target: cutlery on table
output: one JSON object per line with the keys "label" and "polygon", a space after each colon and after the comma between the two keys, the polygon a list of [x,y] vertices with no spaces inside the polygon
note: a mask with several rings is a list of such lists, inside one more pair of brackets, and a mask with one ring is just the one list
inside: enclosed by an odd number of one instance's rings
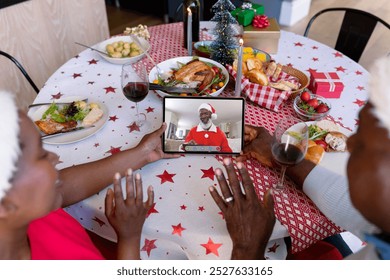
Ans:
{"label": "cutlery on table", "polygon": [[99,50],[83,44],[81,43],[76,42],[74,43],[79,45],[90,49],[105,55],[108,56],[109,56],[108,53],[104,52]]}
{"label": "cutlery on table", "polygon": [[132,34],[130,34],[130,36],[137,44],[146,55],[150,61],[151,61],[156,68],[158,73],[158,78],[159,76],[162,80],[163,78],[163,74],[164,72],[162,71],[154,60],[145,49],[140,41],[136,35]]}
{"label": "cutlery on table", "polygon": [[51,102],[37,103],[31,104],[27,107],[29,108],[38,106],[51,105],[52,103],[61,104],[71,104],[72,102],[79,101],[83,101],[87,102],[88,100],[88,98],[85,98],[83,99],[70,101],[58,102],[55,101]]}
{"label": "cutlery on table", "polygon": [[153,83],[149,83],[149,89],[152,90],[158,90],[170,93],[197,93],[197,89],[193,88],[178,87],[170,86],[166,86],[160,85]]}
{"label": "cutlery on table", "polygon": [[76,127],[67,131],[61,132],[59,132],[42,136],[41,139],[43,140],[58,136],[66,134],[70,134],[70,133],[82,130],[85,130],[96,127],[94,126],[96,125],[91,125],[93,126],[81,127]]}

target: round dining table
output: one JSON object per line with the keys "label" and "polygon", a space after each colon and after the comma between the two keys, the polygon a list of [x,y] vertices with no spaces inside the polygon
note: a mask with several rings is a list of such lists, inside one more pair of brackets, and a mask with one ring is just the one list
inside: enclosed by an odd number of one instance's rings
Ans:
{"label": "round dining table", "polygon": [[[221,155],[186,155],[175,159],[164,159],[150,164],[136,171],[142,174],[144,188],[150,185],[154,187],[155,201],[148,213],[143,229],[140,247],[142,259],[230,259],[232,246],[223,215],[209,194],[209,186],[213,185],[219,188],[215,175],[216,168],[223,168]],[[121,65],[109,63],[93,50],[85,49],[61,66],[47,81],[34,102],[49,102],[69,97],[76,96],[88,98],[88,102],[98,102],[106,108],[103,125],[87,138],[63,143],[43,143],[46,149],[59,154],[59,169],[104,158],[136,146],[146,132],[139,132],[134,124],[136,119],[136,108],[133,102],[128,101],[123,94],[121,86]],[[329,99],[332,108],[328,118],[338,124],[349,133],[353,133],[358,126],[357,114],[368,98],[367,85],[369,74],[362,66],[332,48],[297,34],[281,30],[279,39],[278,52],[272,56],[277,62],[294,67],[309,75],[309,69],[325,72],[337,72],[345,87],[339,99]],[[284,237],[290,236],[291,240],[292,252],[300,252],[316,242],[344,230],[325,217],[321,212],[305,194],[295,188],[293,182],[287,178],[285,193],[274,193],[277,222],[266,250],[266,259],[285,259],[287,253]],[[158,63],[174,57],[187,56],[187,50],[183,46],[183,27],[181,22],[148,27],[150,34],[150,55]],[[109,240],[116,241],[115,233],[104,215],[104,198],[107,191],[103,190],[93,196],[65,209],[86,228]],[[249,101],[245,104],[245,123],[266,128],[272,133],[279,119],[285,116],[293,116],[292,102],[288,99],[279,112],[271,111]],[[257,194],[261,198],[267,189],[277,182],[278,172],[262,165],[254,160],[247,160],[245,164],[255,185]],[[155,91],[150,91],[146,98],[139,104],[139,108],[151,124],[149,133],[161,127],[163,115],[162,99]],[[213,26],[212,22],[201,22],[200,31],[201,40],[211,40]],[[345,174],[346,154],[341,163],[331,158],[324,164],[336,171]],[[221,95],[234,96],[234,88],[230,83]],[[146,57],[137,63],[145,64],[149,72],[154,65]]]}

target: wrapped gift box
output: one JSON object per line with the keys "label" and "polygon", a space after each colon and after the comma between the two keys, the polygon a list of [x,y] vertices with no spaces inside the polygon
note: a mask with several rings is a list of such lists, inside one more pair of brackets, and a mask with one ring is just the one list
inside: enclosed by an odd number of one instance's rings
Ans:
{"label": "wrapped gift box", "polygon": [[252,8],[250,9],[236,8],[235,10],[231,11],[232,16],[236,18],[240,25],[247,26],[251,24],[255,15],[263,15],[264,13],[264,5],[252,4]]}
{"label": "wrapped gift box", "polygon": [[313,93],[317,94],[326,98],[339,98],[344,88],[344,85],[336,72],[322,72],[310,71],[310,81],[309,88]]}
{"label": "wrapped gift box", "polygon": [[278,23],[275,18],[269,18],[270,25],[265,28],[257,28],[251,25],[244,27],[243,37],[244,45],[262,50],[271,54],[276,54],[278,49],[278,45],[280,36],[280,28]]}

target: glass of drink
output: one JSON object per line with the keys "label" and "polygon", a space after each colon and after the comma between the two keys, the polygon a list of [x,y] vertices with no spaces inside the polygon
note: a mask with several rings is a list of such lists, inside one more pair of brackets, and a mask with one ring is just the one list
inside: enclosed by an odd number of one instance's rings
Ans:
{"label": "glass of drink", "polygon": [[[142,127],[147,126],[146,115],[139,112],[138,103],[145,99],[149,91],[149,84],[148,77],[145,65],[139,63],[137,71],[133,64],[129,63],[122,66],[121,79],[121,84],[123,91],[125,97],[136,104],[137,119],[136,123],[138,130]],[[140,117],[143,116],[143,118]]]}
{"label": "glass of drink", "polygon": [[295,165],[304,159],[307,150],[308,142],[308,128],[307,124],[298,119],[291,117],[287,117],[280,120],[273,134],[272,151],[273,156],[276,162],[281,165],[281,173],[278,182],[274,187],[275,190],[284,190],[284,182],[285,172],[287,167]]}

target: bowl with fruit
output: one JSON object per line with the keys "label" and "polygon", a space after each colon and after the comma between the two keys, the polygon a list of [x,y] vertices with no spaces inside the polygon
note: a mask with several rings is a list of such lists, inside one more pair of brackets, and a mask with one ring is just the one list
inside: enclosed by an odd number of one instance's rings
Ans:
{"label": "bowl with fruit", "polygon": [[301,94],[296,96],[293,103],[293,107],[295,112],[299,118],[305,121],[313,121],[320,120],[326,117],[329,113],[331,109],[331,105],[329,101],[325,98],[321,96],[312,93],[305,89]]}

